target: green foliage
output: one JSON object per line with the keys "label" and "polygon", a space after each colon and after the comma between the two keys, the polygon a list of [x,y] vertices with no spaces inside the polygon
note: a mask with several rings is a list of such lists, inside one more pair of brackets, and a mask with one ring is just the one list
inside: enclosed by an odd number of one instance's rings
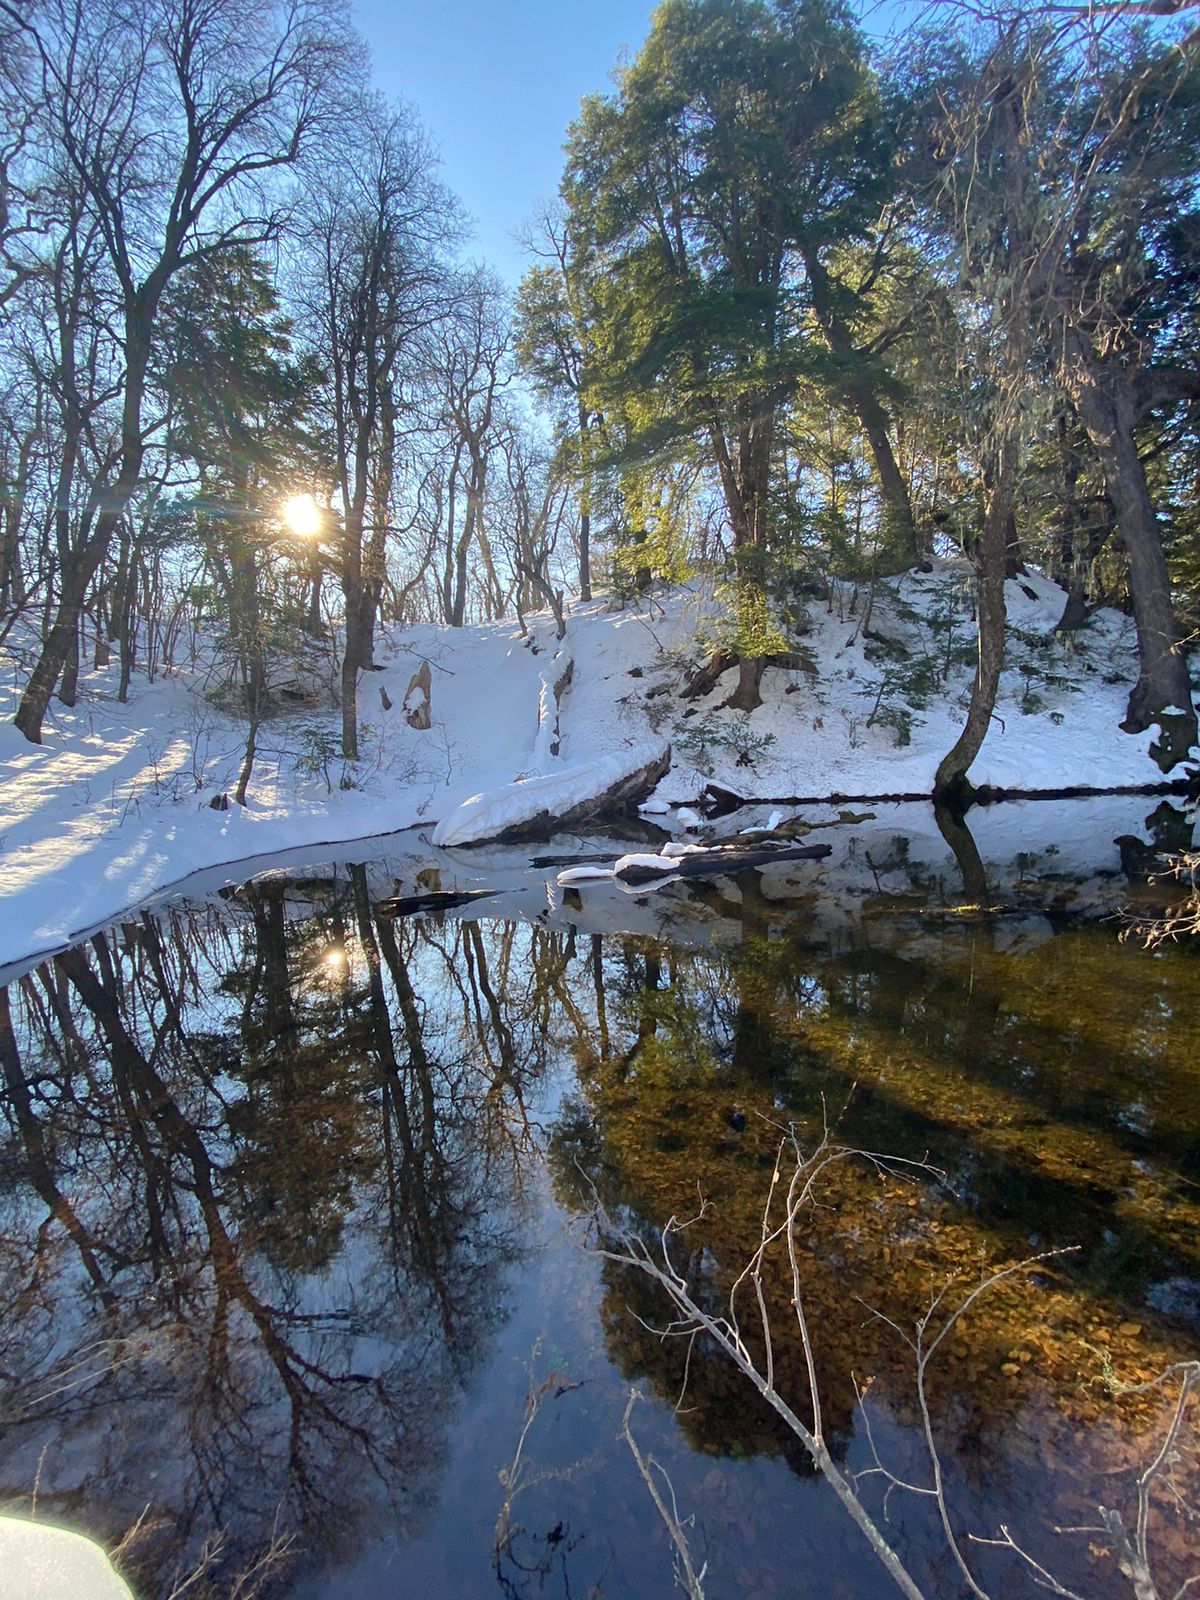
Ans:
{"label": "green foliage", "polygon": [[303,725],[298,731],[299,749],[295,759],[295,770],[304,778],[321,777],[328,793],[332,793],[335,785],[342,790],[355,787],[348,762],[343,758],[340,732],[320,723]]}
{"label": "green foliage", "polygon": [[644,461],[690,440],[718,467],[737,545],[764,541],[774,416],[806,366],[824,358],[796,316],[791,265],[797,246],[862,235],[874,219],[890,179],[884,131],[858,35],[838,6],[773,0],[668,0],[657,10],[649,37],[612,97],[587,99],[570,138],[563,193],[594,311],[595,356],[585,384],[588,406],[608,421],[611,459]]}
{"label": "green foliage", "polygon": [[894,733],[897,747],[905,747],[911,744],[913,730],[915,721],[912,711],[902,705],[883,705],[876,707],[867,721],[867,727],[877,725],[891,728]]}
{"label": "green foliage", "polygon": [[[1018,707],[1024,715],[1038,714],[1046,709],[1046,694],[1080,693],[1080,686],[1069,672],[1059,669],[1077,648],[1077,642],[1068,635],[1062,643],[1054,636],[1040,636],[1014,627],[1011,631],[1012,640],[1027,652],[1025,658],[1018,662],[1016,668],[1023,681]],[[1052,719],[1062,720],[1060,713],[1051,713]]]}
{"label": "green foliage", "polygon": [[744,576],[726,592],[735,628],[729,643],[742,659],[757,660],[786,653],[789,646],[775,618],[765,589],[751,577]]}
{"label": "green foliage", "polygon": [[881,726],[893,729],[898,747],[910,744],[916,713],[945,692],[951,672],[974,664],[976,645],[963,631],[960,604],[965,597],[945,590],[928,609],[913,604],[898,585],[884,584],[871,603],[872,614],[878,609],[887,612],[889,626],[901,625],[909,642],[891,633],[867,630],[864,640],[864,656],[879,674],[864,683],[864,693],[874,696],[866,727]]}
{"label": "green foliage", "polygon": [[691,475],[645,467],[627,469],[620,477],[623,524],[617,533],[612,554],[612,581],[618,593],[633,594],[648,580],[674,584],[685,582],[694,574],[688,551],[688,499]]}
{"label": "green foliage", "polygon": [[239,249],[202,259],[178,275],[163,302],[159,379],[169,399],[171,445],[196,463],[213,516],[236,517],[261,500],[263,491],[281,493],[309,477],[317,454],[310,423],[321,373],[313,358],[294,359],[291,344],[292,324],[282,315],[269,268],[253,251]]}
{"label": "green foliage", "polygon": [[672,735],[672,746],[675,752],[707,777],[715,770],[715,757],[733,754],[737,766],[752,767],[774,742],[774,734],[758,732],[753,728],[749,712],[725,716],[711,710],[702,716],[679,721]]}

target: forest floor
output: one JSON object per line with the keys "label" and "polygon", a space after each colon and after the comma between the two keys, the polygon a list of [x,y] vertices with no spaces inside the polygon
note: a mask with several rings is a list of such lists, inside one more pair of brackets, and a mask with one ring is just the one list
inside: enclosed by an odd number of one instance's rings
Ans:
{"label": "forest floor", "polygon": [[[573,609],[562,641],[547,615],[456,630],[426,626],[380,630],[376,671],[364,675],[360,690],[363,760],[349,767],[338,756],[340,717],[326,696],[277,716],[262,731],[247,806],[212,810],[212,796],[232,792],[242,760],[245,726],[212,704],[213,660],[178,667],[150,682],[138,675],[125,705],[116,700],[116,666],[83,675],[76,707],[54,706],[41,747],[30,746],[10,723],[31,656],[11,644],[0,664],[0,964],[53,948],[196,871],[273,853],[442,822],[443,839],[458,806],[483,792],[500,821],[519,811],[525,789],[551,808],[586,788],[590,773],[608,775],[670,742],[673,762],[655,797],[672,805],[695,803],[709,782],[751,799],[928,795],[938,761],[958,736],[970,691],[975,647],[970,567],[960,560],[878,586],[873,597],[847,590],[809,602],[791,645],[796,666],[764,673],[762,707],[750,714],[723,708],[737,676],[731,669],[704,699],[683,699],[686,678],[721,639],[725,613],[719,593],[700,583],[614,610],[603,599]],[[1154,784],[1163,777],[1148,755],[1152,734],[1126,735],[1119,729],[1136,666],[1133,620],[1113,611],[1098,612],[1078,635],[1056,637],[1063,591],[1032,572],[1007,586],[1010,634],[1002,687],[991,729],[971,775],[975,784],[1024,791],[1080,786],[1096,790]],[[410,727],[403,710],[411,678],[429,662],[430,727]]]}

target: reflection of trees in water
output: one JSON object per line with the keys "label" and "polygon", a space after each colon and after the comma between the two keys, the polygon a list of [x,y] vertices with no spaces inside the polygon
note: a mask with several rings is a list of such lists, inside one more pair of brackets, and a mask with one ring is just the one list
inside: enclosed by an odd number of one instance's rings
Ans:
{"label": "reflection of trees in water", "polygon": [[[1186,1178],[1199,1131],[1191,1083],[1196,1035],[1177,1014],[1191,992],[1174,973],[1132,962],[1112,931],[1071,930],[1028,956],[1003,952],[1012,925],[986,915],[946,924],[881,903],[851,947],[833,948],[765,902],[754,883],[706,891],[742,929],[736,949],[673,955],[667,982],[658,945],[628,939],[610,961],[607,1013],[612,1049],[586,1061],[578,1096],[565,1108],[551,1147],[560,1196],[587,1210],[593,1185],[608,1212],[653,1248],[667,1218],[695,1215],[701,1192],[712,1206],[703,1223],[673,1243],[674,1260],[708,1309],[718,1309],[756,1246],[777,1140],[775,1121],[795,1120],[815,1145],[827,1108],[843,1142],[910,1158],[927,1155],[949,1175],[943,1188],[884,1181],[865,1169],[845,1168],[804,1221],[804,1288],[830,1442],[844,1451],[855,1429],[854,1375],[875,1380],[874,1400],[901,1422],[915,1415],[910,1354],[864,1307],[909,1327],[950,1272],[977,1283],[982,1260],[1013,1259],[1057,1243],[1083,1243],[1080,1260],[1053,1264],[1031,1283],[1002,1285],[957,1331],[930,1382],[942,1425],[972,1490],[1003,1473],[1022,1495],[1042,1471],[1041,1454],[1079,1457],[1085,1428],[1103,1417],[1123,1430],[1131,1451],[1157,1402],[1128,1396],[1112,1405],[1094,1383],[1105,1346],[1127,1378],[1146,1375],[1195,1343],[1154,1327],[1142,1303],[1147,1276],[1195,1275],[1197,1199]],[[648,1375],[671,1402],[687,1389],[678,1425],[698,1449],[784,1454],[806,1472],[808,1464],[773,1416],[750,1401],[743,1379],[715,1351],[656,1336],[665,1308],[648,1280],[605,1262],[604,1326],[611,1353],[629,1376]],[[766,1284],[780,1391],[797,1404],[808,1391],[785,1266]],[[1122,1118],[1132,1093],[1142,1102],[1153,1142]],[[963,876],[983,890],[967,851]]]}
{"label": "reflection of trees in water", "polygon": [[536,1005],[502,1005],[490,969],[524,961],[512,938],[497,949],[471,926],[395,925],[373,918],[361,870],[346,882],[309,885],[318,913],[300,921],[288,913],[292,886],[275,879],[240,891],[237,916],[145,918],[54,959],[0,996],[0,1035],[9,1135],[3,1147],[1,1355],[4,1431],[0,1495],[25,1505],[36,1473],[41,1514],[76,1520],[111,1541],[152,1506],[131,1565],[147,1596],[163,1591],[214,1535],[227,1541],[212,1592],[278,1533],[300,1527],[304,1546],[346,1548],[360,1524],[381,1509],[404,1526],[419,1512],[439,1472],[443,1421],[503,1302],[503,1267],[518,1248],[522,1175],[531,1127],[523,1099],[540,1068]]}
{"label": "reflection of trees in water", "polygon": [[[552,1144],[556,1187],[570,1206],[586,1207],[592,1182],[610,1209],[649,1239],[669,1215],[694,1212],[699,1187],[714,1207],[682,1265],[715,1305],[755,1245],[777,1134],[763,1116],[817,1128],[826,1105],[847,1142],[935,1160],[951,1176],[948,1190],[889,1186],[849,1169],[805,1233],[806,1285],[830,1437],[846,1448],[854,1432],[852,1369],[902,1419],[913,1403],[903,1358],[853,1297],[905,1321],[947,1271],[1045,1244],[1083,1241],[1081,1265],[1049,1272],[1030,1295],[998,1299],[955,1340],[936,1395],[967,1474],[1053,1443],[1075,1449],[1080,1423],[1103,1402],[1081,1388],[1096,1366],[1081,1344],[1104,1337],[1126,1376],[1165,1353],[1156,1333],[1121,1334],[1146,1278],[1196,1272],[1194,1018],[1170,957],[1151,963],[1096,931],[1068,932],[1024,956],[1002,917],[933,921],[881,892],[866,903],[853,941],[766,897],[759,876],[689,889],[731,949],[684,950],[650,938],[581,936],[560,927],[377,919],[363,868],[339,876],[264,880],[240,890],[219,914],[140,919],[38,969],[0,998],[0,1047],[8,1136],[0,1147],[0,1366],[5,1422],[0,1493],[27,1496],[44,1446],[39,1504],[114,1538],[154,1501],[135,1567],[150,1596],[216,1530],[229,1539],[213,1588],[280,1526],[333,1557],[379,1516],[411,1527],[441,1468],[442,1419],[489,1336],[519,1236],[546,1069],[573,1058],[580,1085],[557,1119]],[[698,1450],[800,1455],[726,1364],[695,1348],[681,1429]],[[688,1352],[639,1326],[659,1316],[647,1286],[605,1266],[602,1318],[613,1359],[676,1399]],[[780,1386],[804,1395],[800,1351],[780,1338]],[[777,1326],[791,1322],[783,1276],[769,1290]],[[1036,1443],[1017,1438],[1024,1416],[1038,1417]]]}

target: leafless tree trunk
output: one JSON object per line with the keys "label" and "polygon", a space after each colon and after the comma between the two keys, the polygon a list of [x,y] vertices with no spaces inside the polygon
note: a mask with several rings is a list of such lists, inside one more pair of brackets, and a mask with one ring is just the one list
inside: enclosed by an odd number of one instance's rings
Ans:
{"label": "leafless tree trunk", "polygon": [[359,759],[358,677],[373,662],[374,632],[385,582],[402,362],[445,313],[447,274],[439,253],[455,227],[450,202],[432,175],[432,152],[407,113],[386,113],[365,98],[357,107],[353,154],[320,171],[309,229],[316,259],[306,291],[315,346],[330,366],[338,487],[341,506],[340,567],[345,633],[341,672],[342,744],[346,760]]}
{"label": "leafless tree trunk", "polygon": [[1081,329],[1067,322],[1062,335],[1064,379],[1089,438],[1098,453],[1117,529],[1129,563],[1131,592],[1138,641],[1139,677],[1131,694],[1124,728],[1138,733],[1157,723],[1161,732],[1150,751],[1165,772],[1185,758],[1197,739],[1197,722],[1187,665],[1172,601],[1170,580],[1159,528],[1135,434],[1136,398],[1132,372],[1097,360]]}

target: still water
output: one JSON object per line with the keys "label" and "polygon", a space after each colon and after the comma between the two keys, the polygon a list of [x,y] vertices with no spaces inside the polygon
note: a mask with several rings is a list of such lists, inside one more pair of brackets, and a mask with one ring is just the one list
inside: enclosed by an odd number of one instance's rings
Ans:
{"label": "still water", "polygon": [[[969,1539],[1010,1533],[1026,1552],[1090,1597],[1127,1594],[1095,1507],[1133,1508],[1133,1477],[1159,1447],[1177,1388],[1157,1376],[1200,1353],[1200,998],[1196,949],[1143,950],[1112,919],[1157,838],[1181,844],[1184,820],[1146,800],[974,814],[969,833],[913,808],[814,818],[831,858],[631,894],[603,884],[566,894],[519,849],[438,858],[387,842],[370,853],[286,867],[124,920],[0,990],[0,1499],[7,1510],[81,1528],[113,1548],[141,1600],[227,1595],[317,1599],[665,1596],[676,1552],[621,1428],[624,1412],[665,1503],[674,1504],[706,1597],[880,1597],[897,1592],[797,1440],[711,1340],[663,1335],[671,1308],[650,1279],[597,1253],[596,1208],[655,1253],[667,1219],[701,1218],[672,1240],[673,1265],[715,1315],[756,1247],[781,1141],[791,1128],[805,1152],[828,1137],[886,1159],[849,1158],[826,1170],[794,1227],[797,1268],[829,1449],[930,1596],[965,1593],[931,1501],[888,1484],[932,1482],[912,1345],[926,1312],[924,1346],[991,1272],[1040,1257],[986,1290],[943,1337],[923,1388],[961,1548],[994,1594],[1036,1593],[1027,1562]],[[1197,1568],[1194,1416],[1186,1416],[1171,1480],[1156,1480],[1150,1532],[1164,1595]],[[767,1253],[762,1280],[776,1389],[810,1422],[809,1378],[784,1241]],[[376,908],[391,891],[467,882],[499,884],[499,898],[447,915],[392,919]],[[591,854],[606,843],[571,839],[553,848]],[[762,1335],[747,1332],[747,1354],[765,1364]]]}

